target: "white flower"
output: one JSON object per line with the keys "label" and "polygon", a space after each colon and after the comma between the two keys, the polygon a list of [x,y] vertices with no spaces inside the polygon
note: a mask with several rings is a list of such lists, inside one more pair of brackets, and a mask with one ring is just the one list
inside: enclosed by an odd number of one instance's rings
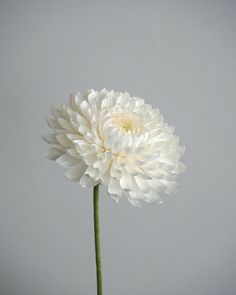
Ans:
{"label": "white flower", "polygon": [[136,97],[130,97],[128,93],[103,90],[99,91],[90,90],[82,96],[78,94],[70,97],[68,104],[62,104],[57,107],[52,107],[52,118],[48,119],[49,126],[53,129],[53,133],[42,137],[52,146],[48,152],[48,158],[54,160],[63,167],[69,168],[65,174],[66,178],[72,181],[79,181],[83,187],[92,187],[99,183],[104,183],[111,198],[116,201],[123,195],[135,206],[140,206],[140,199],[153,204],[163,202],[158,193],[170,193],[176,190],[177,183],[175,181],[176,177],[184,170],[184,166],[179,160],[184,152],[184,147],[179,146],[179,138],[173,134],[174,128],[170,127],[165,123],[158,109],[154,109],[140,98]]}

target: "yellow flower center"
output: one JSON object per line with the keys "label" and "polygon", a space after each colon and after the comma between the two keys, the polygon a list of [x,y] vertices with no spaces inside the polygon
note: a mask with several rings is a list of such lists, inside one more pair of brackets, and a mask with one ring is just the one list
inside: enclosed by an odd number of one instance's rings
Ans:
{"label": "yellow flower center", "polygon": [[126,118],[121,118],[117,123],[120,128],[124,129],[125,132],[132,131],[133,129],[133,125],[132,121]]}
{"label": "yellow flower center", "polygon": [[131,132],[135,131],[135,124],[131,118],[122,114],[117,114],[113,116],[113,121],[117,127],[118,127],[124,131],[127,132],[131,131]]}
{"label": "yellow flower center", "polygon": [[130,133],[138,135],[143,129],[143,125],[142,118],[138,116],[137,115],[137,114],[131,112],[129,113],[122,113],[121,111],[116,113],[112,115],[113,124],[115,125],[119,128],[124,132],[126,133]]}

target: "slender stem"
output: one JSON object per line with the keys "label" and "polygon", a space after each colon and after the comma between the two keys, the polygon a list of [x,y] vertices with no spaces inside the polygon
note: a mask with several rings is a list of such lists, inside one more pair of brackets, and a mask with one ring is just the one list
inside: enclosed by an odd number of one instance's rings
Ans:
{"label": "slender stem", "polygon": [[100,243],[99,223],[99,184],[95,186],[93,190],[93,199],[94,219],[94,232],[95,246],[96,266],[97,286],[97,295],[102,295],[102,275],[101,262]]}

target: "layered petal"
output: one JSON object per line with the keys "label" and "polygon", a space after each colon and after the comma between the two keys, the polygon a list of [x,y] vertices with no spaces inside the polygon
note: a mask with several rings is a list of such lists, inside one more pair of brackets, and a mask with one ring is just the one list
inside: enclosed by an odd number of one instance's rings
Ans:
{"label": "layered petal", "polygon": [[83,94],[71,95],[67,104],[62,104],[56,107],[51,107],[52,118],[47,118],[48,124],[54,132],[42,137],[51,146],[46,157],[55,161],[61,166],[67,169],[65,175],[68,180],[78,182],[84,187],[92,187],[99,183],[103,183],[107,188],[108,193],[116,203],[123,195],[133,205],[139,208],[141,200],[153,204],[162,202],[161,193],[169,194],[177,190],[176,177],[186,169],[180,159],[186,149],[179,145],[179,138],[174,133],[174,128],[165,123],[159,109],[154,109],[142,99],[137,97],[132,97],[127,93],[108,91],[104,89],[97,91],[92,89]]}

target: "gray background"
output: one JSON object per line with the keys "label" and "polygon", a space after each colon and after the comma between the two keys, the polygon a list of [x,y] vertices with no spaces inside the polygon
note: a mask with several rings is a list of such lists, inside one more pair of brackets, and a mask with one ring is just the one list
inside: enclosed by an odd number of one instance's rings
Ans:
{"label": "gray background", "polygon": [[169,295],[232,295],[236,293],[235,172],[236,58],[236,1],[100,1],[0,1],[0,91],[1,97],[0,120],[0,161],[1,165],[0,194],[0,295],[78,295],[95,294],[95,276],[91,190],[86,190],[65,180],[63,169],[43,157],[48,147],[39,136],[50,131],[43,117],[49,113],[49,105],[67,100],[68,96],[78,90],[82,92],[89,88],[100,89],[105,87],[143,97],[154,106],[160,108],[167,121],[176,127],[176,131],[187,149],[183,159],[188,169],[179,180],[181,185],[177,194],[165,198],[165,204],[158,206],[144,205],[139,209],[134,208],[124,199],[116,206],[101,189],[101,226],[104,282],[104,294]]}

